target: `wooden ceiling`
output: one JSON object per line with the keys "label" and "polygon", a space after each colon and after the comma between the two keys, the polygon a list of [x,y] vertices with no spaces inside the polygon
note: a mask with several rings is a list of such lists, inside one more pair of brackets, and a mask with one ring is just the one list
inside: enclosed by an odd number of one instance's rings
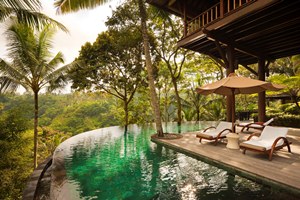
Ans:
{"label": "wooden ceiling", "polygon": [[[181,47],[222,59],[220,48],[223,50],[229,46],[235,48],[235,57],[238,63],[246,65],[256,63],[260,57],[269,60],[273,60],[279,58],[300,54],[300,0],[257,0],[249,6],[242,9],[213,23],[211,23],[189,36],[183,38],[177,43]],[[176,0],[148,0],[148,2],[169,12],[182,17],[182,6],[184,1]],[[212,1],[198,0],[185,0],[187,8],[189,8],[188,13],[189,18],[194,17],[212,5]],[[219,1],[213,1],[214,4]]]}
{"label": "wooden ceiling", "polygon": [[145,0],[150,4],[151,4],[168,12],[183,18],[183,11],[184,5],[189,5],[186,7],[187,11],[187,16],[188,20],[189,20],[195,17],[215,4],[219,2],[219,0],[208,0],[210,1],[204,0]]}

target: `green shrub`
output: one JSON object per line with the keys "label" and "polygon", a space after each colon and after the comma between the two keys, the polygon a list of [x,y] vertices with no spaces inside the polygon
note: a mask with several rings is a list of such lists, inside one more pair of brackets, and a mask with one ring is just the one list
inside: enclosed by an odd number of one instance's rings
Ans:
{"label": "green shrub", "polygon": [[28,121],[22,114],[18,109],[12,109],[0,114],[0,159],[0,199],[12,199],[16,200],[22,198],[22,191],[26,182],[27,178],[32,171],[32,146],[33,143],[31,139],[28,135],[29,133],[31,137],[32,132],[26,132],[28,125]]}
{"label": "green shrub", "polygon": [[[274,116],[275,118],[273,122],[272,121],[272,125],[277,126],[283,126],[287,127],[300,128],[300,116],[298,115],[286,114],[284,115]],[[273,116],[269,116],[267,117],[271,117]]]}
{"label": "green shrub", "polygon": [[285,106],[283,110],[286,114],[287,113],[295,115],[300,115],[300,109],[295,105],[297,104],[283,104],[287,106],[286,107]]}
{"label": "green shrub", "polygon": [[[276,126],[280,126],[296,128],[300,128],[300,115],[298,115],[286,114],[282,112],[283,113],[279,113],[267,114],[266,117],[266,121],[272,118],[274,118],[274,121],[270,124]],[[256,112],[253,116],[254,121],[258,121],[258,115]]]}

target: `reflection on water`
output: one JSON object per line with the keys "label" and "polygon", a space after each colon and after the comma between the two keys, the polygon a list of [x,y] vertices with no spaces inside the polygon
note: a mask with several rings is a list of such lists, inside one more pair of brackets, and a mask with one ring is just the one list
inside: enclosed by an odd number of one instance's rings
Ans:
{"label": "reflection on water", "polygon": [[[130,126],[126,135],[121,128],[115,127],[97,130],[79,135],[71,139],[59,146],[54,155],[54,159],[51,189],[51,199],[155,199],[248,199],[281,199],[290,198],[285,194],[278,194],[270,189],[246,179],[236,176],[228,174],[226,171],[182,154],[155,144],[150,141],[150,135],[154,133],[154,126],[146,126],[142,127],[134,126]],[[181,130],[172,124],[168,124],[166,128],[168,132],[176,132],[179,130],[183,132],[202,129],[201,124],[197,123],[193,124],[191,123],[182,125]]]}

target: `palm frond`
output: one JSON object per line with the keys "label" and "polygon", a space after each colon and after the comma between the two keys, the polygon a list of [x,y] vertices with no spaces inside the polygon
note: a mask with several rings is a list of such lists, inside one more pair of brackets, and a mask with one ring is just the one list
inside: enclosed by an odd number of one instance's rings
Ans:
{"label": "palm frond", "polygon": [[44,81],[45,85],[47,83],[49,83],[49,85],[47,88],[48,91],[52,91],[55,89],[60,88],[66,85],[68,82],[67,72],[74,68],[79,66],[80,64],[80,62],[75,61],[62,67],[56,70],[49,74],[47,75],[49,76],[45,77]]}
{"label": "palm frond", "polygon": [[43,63],[42,67],[38,68],[40,69],[39,73],[42,78],[46,77],[47,76],[53,72],[57,70],[58,65],[64,63],[64,57],[62,53],[60,52],[58,52],[55,56],[55,57],[51,59],[48,63]]}
{"label": "palm frond", "polygon": [[18,84],[17,84],[12,80],[5,76],[1,76],[0,79],[0,94],[9,93],[13,93],[17,90],[18,86]]}
{"label": "palm frond", "polygon": [[29,75],[34,73],[34,68],[32,67],[39,63],[38,62],[35,57],[35,37],[32,29],[29,29],[28,26],[24,25],[25,24],[14,23],[13,25],[9,27],[7,31],[5,32],[8,43],[8,56],[13,59],[13,65],[19,68],[18,72],[19,71],[23,74]]}
{"label": "palm frond", "polygon": [[39,1],[35,0],[21,0],[23,1],[17,0],[2,0],[1,4],[0,5],[7,6],[5,7],[10,7],[16,10],[19,9],[26,9],[38,11],[41,7],[41,5]]}
{"label": "palm frond", "polygon": [[57,67],[59,64],[64,63],[64,57],[62,53],[63,52],[58,52],[54,58],[48,63],[49,68],[53,69]]}
{"label": "palm frond", "polygon": [[[30,87],[31,83],[30,79],[25,75],[19,72],[15,67],[1,59],[0,62],[0,68],[1,76],[5,83],[3,87],[6,88],[12,87],[12,89],[18,85],[22,85],[25,89],[26,88]],[[14,84],[10,86],[9,85],[9,84]]]}
{"label": "palm frond", "polygon": [[43,29],[41,28],[49,24],[60,29],[65,32],[68,32],[68,30],[64,25],[57,21],[49,17],[48,16],[38,12],[35,12],[27,10],[18,10],[18,12],[15,12],[16,18],[17,18],[19,22],[25,23],[32,26],[37,28],[39,30]]}
{"label": "palm frond", "polygon": [[55,32],[53,28],[49,25],[46,25],[43,30],[39,33],[38,38],[36,39],[38,42],[36,48],[36,55],[35,55],[37,59],[43,58],[47,58],[50,54],[50,53],[49,49],[53,49],[52,42],[53,44],[52,39]]}
{"label": "palm frond", "polygon": [[8,18],[13,12],[14,10],[12,8],[1,6],[1,3],[0,5],[0,22],[4,22],[4,20]]}
{"label": "palm frond", "polygon": [[44,14],[35,11],[19,8],[21,9],[15,9],[11,7],[1,6],[1,3],[0,5],[0,22],[3,22],[10,17],[14,20],[16,19],[19,23],[23,23],[36,28],[37,30],[41,30],[44,26],[49,25],[51,25],[67,33],[68,33],[68,30],[64,25],[57,21],[51,18]]}
{"label": "palm frond", "polygon": [[57,0],[54,2],[54,6],[57,8],[57,12],[60,13],[66,13],[75,12],[84,9],[92,9],[100,5],[102,5],[110,1],[111,0]]}

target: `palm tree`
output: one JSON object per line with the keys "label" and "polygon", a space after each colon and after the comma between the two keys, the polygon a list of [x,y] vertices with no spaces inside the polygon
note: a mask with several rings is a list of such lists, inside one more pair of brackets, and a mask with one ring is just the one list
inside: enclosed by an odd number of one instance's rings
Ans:
{"label": "palm tree", "polygon": [[63,74],[71,65],[67,65],[57,69],[58,65],[64,62],[63,55],[60,51],[53,58],[50,51],[52,47],[51,40],[52,37],[55,32],[52,26],[50,25],[45,26],[42,30],[38,31],[24,24],[19,23],[15,23],[8,28],[9,29],[5,32],[8,42],[8,56],[11,60],[10,63],[0,59],[0,70],[3,78],[12,82],[14,86],[13,89],[16,89],[16,86],[22,86],[27,90],[33,92],[34,96],[34,169],[37,165],[37,158],[38,116],[39,107],[38,104],[38,95],[42,88],[46,88],[50,91],[64,83]]}
{"label": "palm tree", "polygon": [[4,22],[12,17],[16,18],[18,22],[26,23],[27,24],[33,27],[35,27],[39,29],[48,24],[52,24],[64,31],[67,32],[67,29],[60,23],[37,11],[39,11],[41,7],[39,0],[1,0],[0,3],[0,22]]}
{"label": "palm tree", "polygon": [[[36,28],[39,30],[44,26],[48,24],[52,24],[65,32],[68,32],[67,28],[63,25],[55,20],[39,12],[41,6],[39,0],[0,0],[0,22],[6,22],[11,20],[14,24],[14,21],[27,24],[32,27]],[[15,85],[9,80],[5,77],[0,77],[0,94],[6,91],[14,91]]]}
{"label": "palm tree", "polygon": [[[149,39],[146,20],[147,20],[147,13],[146,13],[144,0],[137,0],[138,6],[139,6],[141,22],[141,27],[143,38],[144,47],[146,62],[146,68],[147,68],[149,84],[151,100],[151,104],[153,108],[155,114],[155,118],[157,133],[159,137],[164,137],[161,120],[161,115],[159,107],[159,104],[155,88],[153,73],[153,68],[151,60],[149,41]],[[56,0],[54,4],[58,9],[61,13],[65,13],[77,11],[81,9],[91,9],[98,6],[110,1],[111,0],[80,0],[82,1],[71,0],[65,1],[67,0]]]}

